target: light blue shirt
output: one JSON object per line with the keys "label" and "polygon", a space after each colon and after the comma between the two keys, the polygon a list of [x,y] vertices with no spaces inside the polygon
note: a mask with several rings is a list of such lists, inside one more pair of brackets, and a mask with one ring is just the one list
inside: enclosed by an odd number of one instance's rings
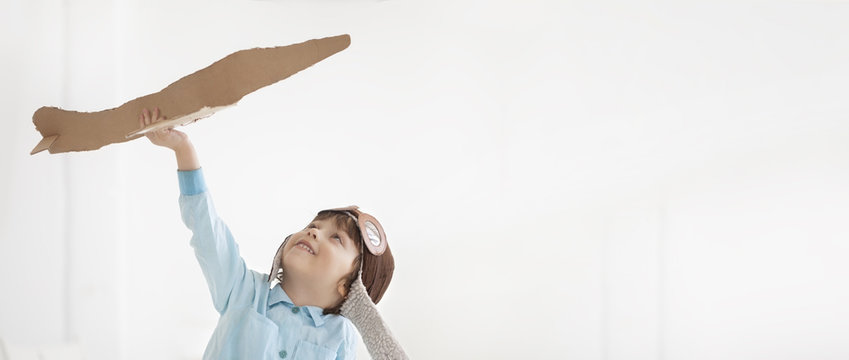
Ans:
{"label": "light blue shirt", "polygon": [[315,306],[295,306],[279,284],[268,282],[268,275],[247,269],[244,261],[240,255],[238,246],[227,226],[217,214],[200,168],[192,171],[178,171],[180,193],[179,202],[183,221],[193,234],[190,242],[208,285],[213,304],[221,316],[203,355],[203,359],[355,359],[359,334],[348,318],[333,314],[323,315],[323,309]]}

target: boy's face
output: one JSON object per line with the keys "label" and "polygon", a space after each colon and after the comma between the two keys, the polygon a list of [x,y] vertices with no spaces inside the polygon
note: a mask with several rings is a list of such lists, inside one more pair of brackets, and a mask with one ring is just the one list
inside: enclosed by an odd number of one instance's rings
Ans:
{"label": "boy's face", "polygon": [[334,219],[325,219],[323,220],[314,220],[302,230],[292,235],[283,250],[283,262],[287,277],[293,276],[313,284],[321,291],[334,291],[339,293],[340,297],[345,295],[344,283],[345,279],[353,270],[353,262],[359,254],[358,244],[341,229],[337,228]]}

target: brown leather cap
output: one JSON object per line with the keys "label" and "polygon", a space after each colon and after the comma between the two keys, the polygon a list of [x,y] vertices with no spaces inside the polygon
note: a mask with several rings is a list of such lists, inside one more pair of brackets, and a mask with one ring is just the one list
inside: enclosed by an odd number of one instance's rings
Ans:
{"label": "brown leather cap", "polygon": [[362,213],[355,204],[347,207],[328,209],[321,211],[337,211],[345,213],[353,218],[357,223],[361,233],[362,244],[369,251],[362,251],[363,260],[361,278],[373,302],[377,304],[383,296],[388,287],[394,272],[394,258],[388,245],[386,235],[381,225],[373,215]]}

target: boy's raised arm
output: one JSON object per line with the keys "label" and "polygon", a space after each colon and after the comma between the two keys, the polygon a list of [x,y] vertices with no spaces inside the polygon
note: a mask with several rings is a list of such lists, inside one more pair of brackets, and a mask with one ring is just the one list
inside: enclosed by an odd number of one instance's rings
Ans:
{"label": "boy's raised arm", "polygon": [[[211,294],[214,306],[219,313],[223,313],[231,304],[247,302],[253,293],[254,285],[256,280],[240,255],[238,247],[228,227],[216,213],[211,196],[207,190],[197,154],[187,135],[180,131],[169,128],[152,131],[145,134],[153,144],[169,148],[175,152],[178,168],[177,172],[180,190],[179,201],[183,223],[193,232],[190,244],[194,249]],[[146,108],[138,119],[142,127],[164,119],[156,108],[151,115]]]}

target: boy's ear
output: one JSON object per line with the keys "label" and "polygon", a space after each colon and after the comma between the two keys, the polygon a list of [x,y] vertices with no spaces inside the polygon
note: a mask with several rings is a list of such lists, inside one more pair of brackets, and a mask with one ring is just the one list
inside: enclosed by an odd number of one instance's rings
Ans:
{"label": "boy's ear", "polygon": [[346,281],[344,278],[340,280],[337,285],[337,290],[341,297],[342,295],[343,299],[347,294],[347,290],[348,290],[345,285]]}

